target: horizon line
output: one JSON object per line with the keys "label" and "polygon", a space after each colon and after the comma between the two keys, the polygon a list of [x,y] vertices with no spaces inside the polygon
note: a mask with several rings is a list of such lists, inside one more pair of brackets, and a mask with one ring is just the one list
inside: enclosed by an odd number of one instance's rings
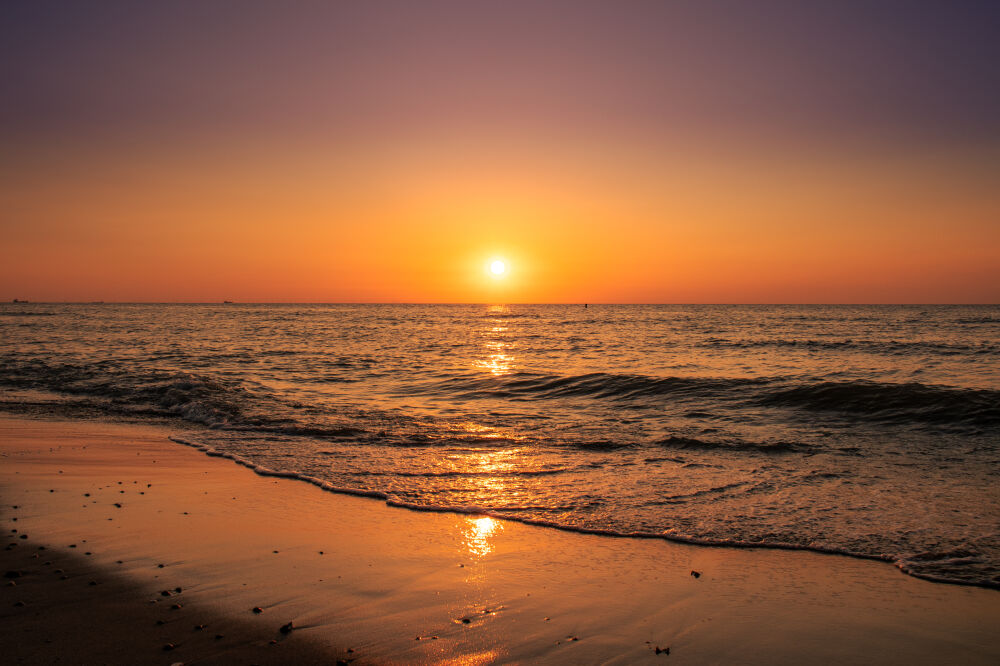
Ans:
{"label": "horizon line", "polygon": [[407,305],[476,306],[515,305],[548,306],[558,305],[617,306],[629,305],[642,306],[855,306],[999,306],[1000,302],[873,302],[697,302],[691,301],[665,302],[601,302],[579,301],[549,302],[509,301],[505,302],[473,301],[228,301],[118,301],[84,300],[62,301],[37,301],[13,299],[0,301],[3,305]]}

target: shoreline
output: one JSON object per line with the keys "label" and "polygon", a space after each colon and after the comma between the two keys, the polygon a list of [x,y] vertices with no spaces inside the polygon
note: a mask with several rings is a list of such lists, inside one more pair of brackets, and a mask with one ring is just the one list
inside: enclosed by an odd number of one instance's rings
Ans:
{"label": "shoreline", "polygon": [[495,520],[557,530],[570,533],[622,539],[657,539],[674,543],[707,547],[722,548],[796,551],[839,556],[888,564],[904,575],[934,583],[1000,590],[1000,585],[987,584],[917,573],[907,568],[890,555],[875,555],[853,552],[842,549],[774,542],[768,543],[714,540],[652,532],[618,532],[613,530],[572,526],[544,520],[504,516],[488,509],[477,507],[435,506],[408,503],[391,499],[385,492],[338,487],[319,478],[292,472],[276,471],[230,453],[221,452],[209,446],[192,442],[174,435],[170,435],[166,438],[175,443],[192,448],[210,457],[224,458],[246,468],[263,477],[272,477],[307,483],[329,493],[377,500],[389,507],[404,509],[420,513],[443,513],[470,516],[486,516]]}
{"label": "shoreline", "polygon": [[[245,641],[269,659],[290,660],[292,649],[315,650],[329,658],[379,662],[631,662],[665,658],[654,649],[671,647],[670,659],[687,662],[793,663],[806,659],[893,663],[996,663],[1000,658],[1000,595],[993,589],[928,582],[866,559],[792,549],[707,547],[662,539],[613,538],[467,514],[397,511],[385,502],[320,491],[316,486],[269,478],[166,440],[168,428],[78,421],[44,421],[2,416],[0,420],[0,491],[7,544],[25,533],[46,552],[67,553],[66,545],[87,538],[92,554],[84,563],[113,572],[151,608],[162,608],[138,592],[156,591],[161,564],[184,579],[184,606],[212,611],[213,622],[246,627]],[[165,653],[158,641],[132,663],[224,662],[237,652],[206,656],[193,646]],[[54,655],[78,655],[79,648],[58,638],[42,647]],[[5,602],[2,618],[20,623],[34,603],[19,609]],[[279,625],[291,620],[296,627],[279,644],[270,644]],[[20,632],[9,631],[2,642],[19,645]],[[266,610],[257,617],[248,610],[256,605]],[[27,584],[8,588],[28,593]]]}

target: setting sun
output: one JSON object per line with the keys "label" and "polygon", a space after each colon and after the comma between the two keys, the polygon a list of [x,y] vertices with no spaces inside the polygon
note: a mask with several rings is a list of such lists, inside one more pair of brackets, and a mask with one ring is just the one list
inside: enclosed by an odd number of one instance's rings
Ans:
{"label": "setting sun", "polygon": [[494,276],[499,277],[504,275],[506,271],[506,265],[504,261],[500,260],[494,260],[490,265],[490,271]]}

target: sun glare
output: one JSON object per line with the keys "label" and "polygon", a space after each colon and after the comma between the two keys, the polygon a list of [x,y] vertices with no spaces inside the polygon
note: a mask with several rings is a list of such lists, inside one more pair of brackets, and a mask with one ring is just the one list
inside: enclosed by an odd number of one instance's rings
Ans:
{"label": "sun glare", "polygon": [[504,261],[500,260],[494,260],[490,265],[489,269],[491,273],[495,276],[499,277],[505,274],[506,270],[506,265]]}

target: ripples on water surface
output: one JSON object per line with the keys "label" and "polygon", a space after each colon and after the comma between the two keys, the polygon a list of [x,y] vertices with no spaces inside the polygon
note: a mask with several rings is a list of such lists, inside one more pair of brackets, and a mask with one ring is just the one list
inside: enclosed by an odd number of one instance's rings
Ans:
{"label": "ripples on water surface", "polygon": [[929,578],[1000,587],[1000,306],[520,306],[318,305],[86,305],[10,304],[0,306],[0,405],[7,411],[172,420],[178,438],[274,471],[306,476],[333,488],[370,493],[409,507],[463,509],[571,528],[712,542],[802,547],[890,559],[906,571]]}

